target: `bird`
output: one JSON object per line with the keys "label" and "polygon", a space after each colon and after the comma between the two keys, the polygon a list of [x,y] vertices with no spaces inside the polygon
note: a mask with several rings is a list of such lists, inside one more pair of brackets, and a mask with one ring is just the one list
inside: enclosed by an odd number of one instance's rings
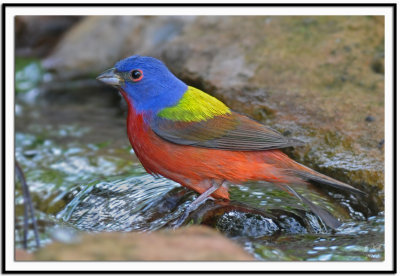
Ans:
{"label": "bird", "polygon": [[335,229],[343,224],[322,207],[317,206],[294,190],[293,186],[300,184],[316,184],[334,187],[358,195],[365,195],[364,192],[348,184],[322,174],[295,161],[282,152],[283,148],[298,146],[300,144],[298,140],[288,138],[277,131],[231,109],[220,100],[192,86],[188,85],[173,74],[161,60],[147,56],[134,55],[116,62],[114,66],[98,76],[97,80],[117,88],[127,104],[127,136],[136,155],[146,171],[153,176],[164,176],[200,194],[186,209],[182,216],[175,223],[176,227],[180,226],[190,214],[210,197],[217,199],[230,200],[229,189],[230,185],[244,185],[249,181],[264,181],[275,184],[280,188],[297,197],[305,204],[327,225]]}

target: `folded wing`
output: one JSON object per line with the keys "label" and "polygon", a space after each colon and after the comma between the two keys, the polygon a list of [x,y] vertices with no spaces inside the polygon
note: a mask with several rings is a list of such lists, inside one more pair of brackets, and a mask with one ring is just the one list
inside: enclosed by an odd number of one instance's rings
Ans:
{"label": "folded wing", "polygon": [[255,151],[275,149],[289,147],[301,144],[299,141],[289,139],[278,132],[247,117],[231,111],[231,113],[213,117],[207,120],[196,122],[185,122],[172,120],[156,116],[150,119],[150,126],[155,133],[162,138],[170,142],[178,144],[217,149],[239,151]]}

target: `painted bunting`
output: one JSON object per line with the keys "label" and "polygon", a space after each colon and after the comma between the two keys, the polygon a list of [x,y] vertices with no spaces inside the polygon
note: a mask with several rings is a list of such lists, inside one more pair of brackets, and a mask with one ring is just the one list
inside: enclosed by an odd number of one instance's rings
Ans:
{"label": "painted bunting", "polygon": [[291,186],[295,184],[315,183],[331,186],[358,194],[364,193],[349,185],[319,173],[296,162],[283,153],[280,149],[294,146],[299,143],[282,135],[274,130],[232,110],[216,98],[196,88],[189,86],[172,74],[162,62],[155,58],[135,55],[117,62],[114,67],[99,75],[97,79],[118,89],[128,104],[127,127],[127,134],[135,153],[147,172],[153,175],[161,175],[197,192],[201,195],[190,204],[183,215],[175,224],[180,225],[190,213],[205,201],[209,196],[229,200],[228,184],[242,184],[250,180],[272,182],[300,199],[329,226],[335,228],[342,224],[325,210],[295,192]]}

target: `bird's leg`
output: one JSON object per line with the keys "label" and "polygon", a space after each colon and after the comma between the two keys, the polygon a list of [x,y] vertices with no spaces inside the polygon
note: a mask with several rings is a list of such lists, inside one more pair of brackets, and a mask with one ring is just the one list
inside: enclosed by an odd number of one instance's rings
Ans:
{"label": "bird's leg", "polygon": [[183,215],[174,223],[174,227],[172,228],[176,228],[178,227],[183,223],[192,211],[196,209],[205,202],[210,195],[214,192],[219,189],[224,182],[224,181],[219,182],[219,181],[212,180],[212,186],[203,193],[190,204],[186,209]]}

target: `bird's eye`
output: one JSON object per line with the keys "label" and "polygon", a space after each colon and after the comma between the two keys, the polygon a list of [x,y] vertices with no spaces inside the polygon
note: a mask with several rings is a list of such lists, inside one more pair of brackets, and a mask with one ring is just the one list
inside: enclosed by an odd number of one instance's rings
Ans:
{"label": "bird's eye", "polygon": [[143,77],[143,74],[142,70],[138,69],[135,69],[129,72],[131,73],[129,74],[132,81],[136,82],[140,81]]}

